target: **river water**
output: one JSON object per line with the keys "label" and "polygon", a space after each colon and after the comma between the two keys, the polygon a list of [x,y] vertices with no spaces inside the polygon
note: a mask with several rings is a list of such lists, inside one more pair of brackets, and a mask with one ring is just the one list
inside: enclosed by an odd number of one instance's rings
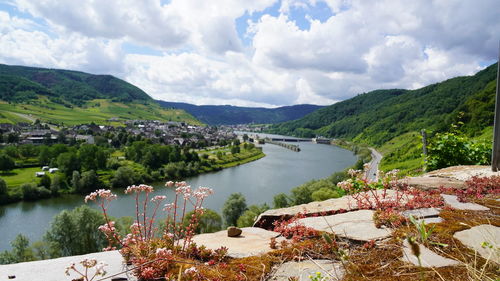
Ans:
{"label": "river water", "polygon": [[[220,212],[225,201],[231,193],[240,192],[245,196],[247,205],[267,203],[271,208],[274,195],[283,192],[288,194],[291,189],[310,180],[327,177],[334,172],[342,170],[354,164],[356,159],[352,152],[335,146],[302,142],[297,144],[301,147],[301,152],[295,152],[279,146],[269,144],[263,145],[263,151],[267,156],[256,161],[235,167],[186,179],[193,188],[200,186],[206,186],[214,189],[214,194],[205,199],[204,207]],[[53,216],[66,209],[71,209],[84,204],[82,195],[68,195],[60,197],[42,200],[34,202],[21,202],[0,207],[0,250],[10,249],[10,243],[19,232],[25,235],[33,242],[42,238],[49,226]],[[112,202],[110,209],[110,215],[119,216],[135,216],[135,205],[133,197],[123,194],[123,190],[115,190],[114,193],[118,194],[118,199]],[[163,182],[155,185],[155,195],[167,195],[167,201],[173,198],[174,190],[165,188]],[[93,203],[89,205],[97,208]]]}

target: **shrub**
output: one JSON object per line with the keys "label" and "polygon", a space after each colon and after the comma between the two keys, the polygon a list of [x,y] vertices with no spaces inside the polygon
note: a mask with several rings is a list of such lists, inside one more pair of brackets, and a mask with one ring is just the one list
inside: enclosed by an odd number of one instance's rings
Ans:
{"label": "shrub", "polygon": [[102,233],[98,231],[98,227],[106,222],[99,212],[84,205],[70,211],[64,210],[54,217],[49,228],[44,237],[45,241],[49,242],[51,250],[51,256],[55,257],[59,256],[78,255],[100,251],[106,246],[107,242],[106,238]]}
{"label": "shrub", "polygon": [[[198,224],[194,230],[196,234],[205,233],[210,233],[215,232],[221,230],[222,226],[222,219],[220,215],[216,212],[210,209],[204,209],[198,220]],[[191,218],[195,215],[195,211],[190,211],[192,212],[187,213],[185,218],[183,222],[185,227],[189,226],[191,222]]]}
{"label": "shrub", "polygon": [[289,201],[288,196],[284,193],[280,193],[276,195],[273,197],[274,208],[284,208],[289,206]]}
{"label": "shrub", "polygon": [[0,178],[0,197],[8,195],[7,194],[7,190],[8,192],[7,185],[7,184],[4,179]]}
{"label": "shrub", "polygon": [[489,164],[491,159],[491,143],[484,141],[474,141],[463,135],[459,132],[449,132],[442,134],[437,134],[434,139],[428,147],[428,156],[427,160],[428,170],[433,170],[458,165],[482,165]]}
{"label": "shrub", "polygon": [[227,226],[236,226],[238,218],[243,214],[247,207],[245,198],[242,193],[232,193],[228,198],[224,204],[222,212]]}
{"label": "shrub", "polygon": [[15,164],[13,159],[8,155],[5,153],[0,153],[0,171],[7,171],[12,169],[15,168]]}
{"label": "shrub", "polygon": [[136,179],[136,174],[132,168],[128,166],[122,166],[117,169],[112,179],[111,180],[111,184],[112,188],[125,188],[129,186],[133,185]]}
{"label": "shrub", "polygon": [[38,188],[35,184],[31,183],[24,183],[26,184],[22,184],[20,188],[21,188],[23,196],[23,199],[28,201],[33,200],[35,200],[39,198]]}
{"label": "shrub", "polygon": [[268,205],[264,203],[265,204],[259,205],[253,205],[249,206],[247,210],[244,211],[242,215],[238,218],[237,222],[237,226],[240,227],[246,227],[253,226],[254,223],[257,217],[262,213],[269,209]]}

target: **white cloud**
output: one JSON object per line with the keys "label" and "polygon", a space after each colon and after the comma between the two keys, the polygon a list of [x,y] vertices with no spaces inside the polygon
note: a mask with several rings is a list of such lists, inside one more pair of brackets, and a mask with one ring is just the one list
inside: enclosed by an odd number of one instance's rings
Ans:
{"label": "white cloud", "polygon": [[179,24],[181,17],[169,5],[161,6],[160,1],[150,0],[139,1],[127,0],[94,1],[52,0],[36,1],[22,0],[17,0],[18,7],[22,10],[30,13],[37,17],[43,18],[60,30],[76,32],[88,37],[93,37],[113,39],[129,39],[141,43],[165,49],[179,46],[187,41],[189,32]]}
{"label": "white cloud", "polygon": [[117,74],[121,73],[123,54],[120,43],[112,40],[104,40],[91,39],[74,34],[63,38],[52,38],[44,32],[38,31],[27,31],[20,29],[15,29],[0,34],[0,59],[1,63],[26,65],[46,67],[85,70],[90,72],[107,74],[111,72]]}
{"label": "white cloud", "polygon": [[[117,75],[137,85],[156,98],[200,104],[222,104],[274,106],[302,103],[328,104],[351,97],[359,93],[381,88],[416,88],[447,79],[454,76],[471,74],[480,69],[481,63],[497,60],[499,22],[496,18],[500,5],[497,0],[405,1],[389,0],[371,1],[351,0],[282,0],[276,5],[277,0],[221,0],[215,1],[173,0],[163,6],[159,0],[134,1],[130,0],[91,1],[49,0],[37,1],[15,0],[18,9],[33,16],[37,22],[0,10],[0,61],[4,63],[66,68]],[[307,15],[321,1],[325,1],[334,15],[322,21],[308,17],[310,28],[298,27],[294,12],[303,8]],[[246,34],[239,34],[234,21],[245,15],[252,15],[248,29],[250,45],[245,45],[240,39]],[[131,43],[137,46],[148,46],[162,55],[140,55],[129,53],[121,47],[123,43]],[[271,7],[274,13],[261,13]]]}

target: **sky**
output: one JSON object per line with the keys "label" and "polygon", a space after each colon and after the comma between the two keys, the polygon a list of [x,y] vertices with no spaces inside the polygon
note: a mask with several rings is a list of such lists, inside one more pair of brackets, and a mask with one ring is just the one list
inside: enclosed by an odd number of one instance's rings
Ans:
{"label": "sky", "polygon": [[471,75],[498,60],[500,25],[500,1],[494,0],[302,0],[74,0],[0,0],[0,63],[76,70],[99,74],[110,74],[134,84],[156,99],[197,104],[221,104],[272,107],[305,103],[327,105],[376,89],[399,88],[413,89],[461,75]]}

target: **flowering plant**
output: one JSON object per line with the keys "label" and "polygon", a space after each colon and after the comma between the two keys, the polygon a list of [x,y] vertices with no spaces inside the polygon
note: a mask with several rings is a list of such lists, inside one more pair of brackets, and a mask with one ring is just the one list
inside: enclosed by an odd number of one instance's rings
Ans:
{"label": "flowering plant", "polygon": [[[105,250],[111,250],[119,248],[122,255],[130,262],[135,265],[136,275],[145,280],[161,278],[171,275],[176,263],[181,259],[199,257],[199,252],[207,260],[215,259],[217,261],[222,261],[223,257],[227,251],[212,251],[202,247],[198,248],[192,241],[200,217],[203,213],[202,205],[206,197],[213,193],[212,189],[205,187],[200,187],[194,190],[185,182],[174,182],[170,181],[164,184],[168,187],[175,187],[175,196],[172,203],[161,205],[167,198],[163,195],[151,196],[154,188],[145,184],[128,186],[124,194],[132,194],[135,198],[136,213],[134,222],[130,228],[131,232],[124,237],[120,236],[115,227],[115,222],[110,219],[108,212],[110,202],[118,197],[109,190],[98,190],[85,197],[85,202],[93,201],[101,207],[106,223],[98,228],[105,234],[109,244]],[[165,211],[164,228],[157,227],[156,218],[159,211]],[[192,267],[188,270],[182,271],[182,265],[178,273],[192,278],[197,273],[196,268]],[[192,216],[187,219],[191,222],[186,226],[182,223],[186,217],[188,207],[193,209]]]}

